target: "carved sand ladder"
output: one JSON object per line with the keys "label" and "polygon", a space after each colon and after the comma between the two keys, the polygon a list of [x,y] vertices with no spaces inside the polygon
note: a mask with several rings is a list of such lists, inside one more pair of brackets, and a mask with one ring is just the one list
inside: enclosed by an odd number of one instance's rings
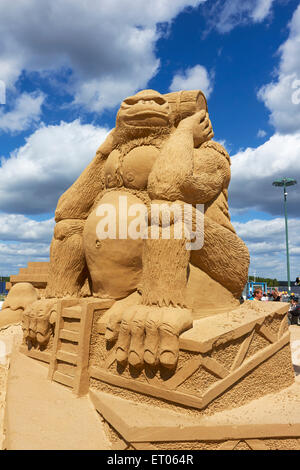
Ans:
{"label": "carved sand ladder", "polygon": [[85,302],[81,302],[75,299],[71,300],[66,299],[59,302],[58,306],[54,340],[52,355],[50,361],[48,378],[72,388],[74,393],[78,396],[84,395],[88,392],[89,384],[88,366],[89,346],[93,317],[93,309],[89,308]]}

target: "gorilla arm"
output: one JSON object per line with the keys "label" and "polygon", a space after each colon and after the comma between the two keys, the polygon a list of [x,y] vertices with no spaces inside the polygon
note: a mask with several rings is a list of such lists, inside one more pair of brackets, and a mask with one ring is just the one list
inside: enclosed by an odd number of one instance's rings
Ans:
{"label": "gorilla arm", "polygon": [[[172,201],[180,200],[192,204],[201,203],[205,204],[218,196],[224,188],[228,186],[230,178],[230,169],[229,156],[222,146],[214,142],[209,142],[213,135],[211,124],[206,113],[202,111],[183,120],[162,149],[149,177],[148,188],[151,199],[160,199]],[[196,139],[200,144],[199,148],[194,148]]]}
{"label": "gorilla arm", "polygon": [[114,128],[109,134],[104,142],[97,151],[95,157],[75,182],[59,199],[55,214],[55,218],[56,222],[66,219],[86,219],[95,200],[100,191],[104,189],[103,167],[108,156],[113,149]]}
{"label": "gorilla arm", "polygon": [[228,187],[230,180],[230,165],[229,156],[223,147],[215,142],[211,141],[202,144],[200,148],[194,150],[193,168],[193,172],[191,175],[187,175],[186,180],[182,183],[181,190],[183,196],[183,200],[187,203],[194,204],[204,204],[214,200],[222,191]]}
{"label": "gorilla arm", "polygon": [[84,256],[82,237],[84,222],[88,215],[96,197],[104,188],[103,168],[107,157],[113,148],[113,141],[114,129],[97,151],[96,156],[76,181],[60,198],[57,207],[55,215],[56,224],[50,250],[50,262],[49,277],[46,292],[46,297],[63,297],[68,295],[75,296],[89,294],[89,289],[87,281],[88,274]]}

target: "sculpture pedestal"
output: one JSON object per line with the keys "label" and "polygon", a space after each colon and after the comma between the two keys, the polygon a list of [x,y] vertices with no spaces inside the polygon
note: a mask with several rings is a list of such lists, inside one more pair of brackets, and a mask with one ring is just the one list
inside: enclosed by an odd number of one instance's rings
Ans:
{"label": "sculpture pedestal", "polygon": [[[34,358],[50,363],[50,371],[54,363],[63,379],[58,381],[76,391],[72,385],[72,377],[77,369],[87,378],[86,389],[95,408],[104,418],[109,437],[115,449],[253,449],[300,449],[300,383],[296,383],[292,364],[287,317],[288,304],[249,301],[231,311],[194,320],[193,328],[180,336],[180,353],[177,369],[173,373],[161,367],[154,369],[146,366],[143,370],[138,371],[128,366],[121,368],[116,361],[116,345],[109,346],[104,337],[108,313],[111,302],[88,298],[79,300],[60,300],[58,310],[63,323],[56,327],[54,340],[47,350],[43,352],[22,347],[22,352]],[[69,329],[78,325],[79,333],[82,320],[85,334],[78,335],[78,346],[74,343],[77,330],[70,334]]]}
{"label": "sculpture pedestal", "polygon": [[296,384],[291,359],[287,316],[288,304],[247,302],[235,310],[194,321],[194,327],[180,336],[180,355],[177,369],[174,375],[160,367],[155,370],[148,368],[138,372],[129,368],[120,369],[116,362],[114,346],[109,352],[103,335],[106,323],[106,313],[97,322],[97,330],[99,334],[91,345],[89,369],[90,375],[90,397],[95,407],[109,425],[109,433],[115,448],[156,449],[300,449],[300,410],[298,405],[300,400],[300,385]]}
{"label": "sculpture pedestal", "polygon": [[162,408],[142,404],[121,398],[111,394],[90,390],[90,396],[91,400],[97,410],[108,424],[107,431],[114,450],[136,449],[141,450],[264,450],[300,450],[300,383],[297,383],[280,392],[266,396],[241,407],[203,417],[190,416],[186,412],[178,413]]}

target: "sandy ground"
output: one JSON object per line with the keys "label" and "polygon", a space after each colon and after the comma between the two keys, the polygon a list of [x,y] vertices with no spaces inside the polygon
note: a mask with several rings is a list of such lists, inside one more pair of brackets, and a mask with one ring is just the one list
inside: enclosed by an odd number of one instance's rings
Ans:
{"label": "sandy ground", "polygon": [[77,398],[69,389],[47,379],[48,367],[19,353],[14,353],[11,362],[6,401],[7,413],[6,418],[9,431],[4,447],[9,450],[101,450],[110,449],[110,444],[106,437],[101,419],[93,407],[88,397]]}
{"label": "sandy ground", "polygon": [[10,357],[12,353],[13,349],[18,347],[22,340],[22,329],[20,325],[13,325],[7,328],[0,330],[0,449],[4,448],[5,432],[5,425],[4,421],[6,401],[7,385],[8,373],[9,369]]}
{"label": "sandy ground", "polygon": [[[69,389],[58,384],[47,380],[48,367],[16,352],[23,336],[21,327],[16,325],[0,331],[0,448],[12,449],[58,449],[110,449],[110,445],[104,432],[103,424],[94,409],[88,397],[76,398]],[[300,326],[290,325],[292,358],[297,382],[300,381]],[[5,438],[4,411],[6,405],[7,425],[10,431],[9,436]],[[10,362],[10,378],[7,382],[9,364]]]}

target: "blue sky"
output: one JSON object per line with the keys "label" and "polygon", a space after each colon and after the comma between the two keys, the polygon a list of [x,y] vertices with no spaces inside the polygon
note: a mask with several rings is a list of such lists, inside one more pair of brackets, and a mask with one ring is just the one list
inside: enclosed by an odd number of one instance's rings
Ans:
{"label": "blue sky", "polygon": [[6,87],[6,103],[0,105],[1,168],[0,173],[0,275],[14,274],[29,261],[47,260],[54,223],[53,216],[58,196],[69,187],[93,157],[96,150],[114,124],[116,111],[123,98],[143,88],[152,88],[164,93],[178,89],[202,89],[206,94],[216,140],[224,144],[232,158],[232,178],[229,194],[232,220],[237,231],[249,246],[251,257],[250,273],[286,279],[285,246],[282,193],[271,185],[273,179],[283,176],[296,177],[299,185],[288,191],[292,278],[300,273],[300,4],[293,0],[152,0],[75,0],[30,0],[16,1],[2,0],[0,4],[0,78]]}

